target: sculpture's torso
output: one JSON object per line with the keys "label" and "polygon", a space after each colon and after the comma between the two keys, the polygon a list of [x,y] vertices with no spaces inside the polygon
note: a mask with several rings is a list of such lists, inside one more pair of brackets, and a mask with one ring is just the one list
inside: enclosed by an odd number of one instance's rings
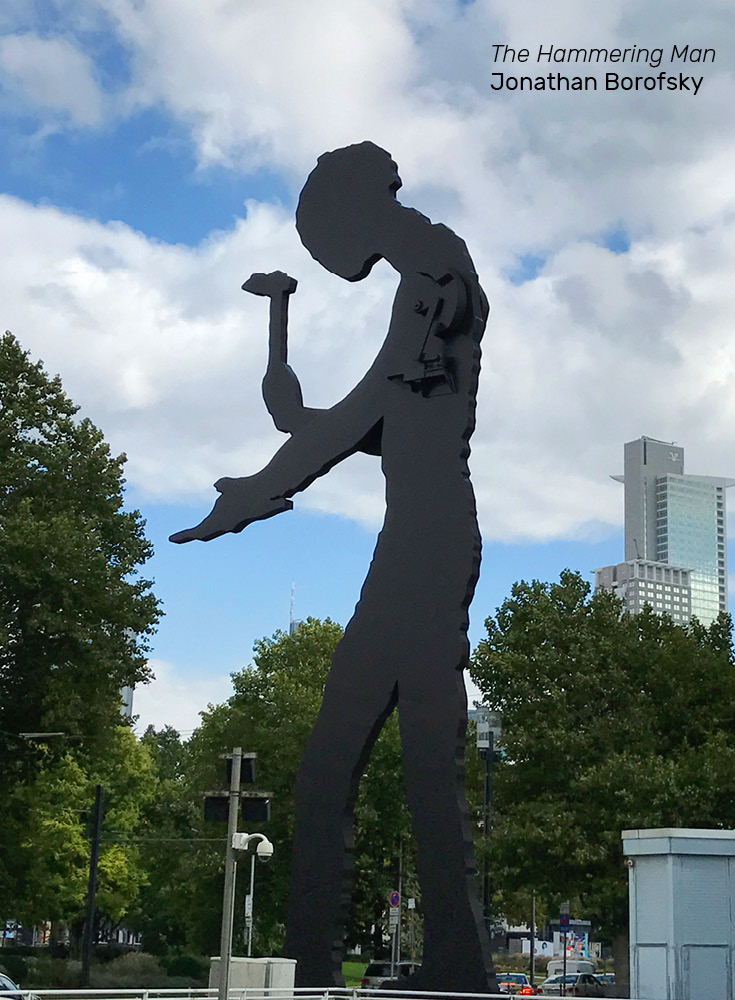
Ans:
{"label": "sculpture's torso", "polygon": [[[385,378],[381,450],[387,505],[385,521],[356,614],[361,616],[387,607],[391,609],[391,629],[408,632],[427,625],[431,618],[445,618],[448,609],[456,608],[458,634],[467,631],[467,611],[479,571],[480,541],[475,502],[468,469],[469,440],[475,425],[475,403],[480,361],[480,346],[487,306],[463,243],[443,227],[430,227],[450,235],[455,248],[464,250],[463,258],[444,260],[439,268],[434,261],[432,273],[455,270],[461,274],[471,297],[465,328],[446,340],[445,352],[452,372],[453,389],[424,396],[421,386],[404,381],[400,375],[418,356],[426,327],[416,309],[427,289],[427,278],[421,274],[404,276],[397,292],[388,337],[371,373]],[[420,588],[420,606],[413,600]]]}

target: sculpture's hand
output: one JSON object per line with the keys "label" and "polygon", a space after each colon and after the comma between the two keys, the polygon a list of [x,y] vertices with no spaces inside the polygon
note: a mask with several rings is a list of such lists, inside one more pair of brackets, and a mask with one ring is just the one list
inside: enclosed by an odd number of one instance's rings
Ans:
{"label": "sculpture's hand", "polygon": [[262,483],[257,476],[240,478],[222,478],[215,483],[215,488],[221,494],[209,515],[196,527],[177,532],[170,537],[170,542],[181,543],[197,540],[208,541],[228,532],[238,533],[252,522],[270,517],[293,507],[292,501],[284,497],[270,498],[264,492]]}

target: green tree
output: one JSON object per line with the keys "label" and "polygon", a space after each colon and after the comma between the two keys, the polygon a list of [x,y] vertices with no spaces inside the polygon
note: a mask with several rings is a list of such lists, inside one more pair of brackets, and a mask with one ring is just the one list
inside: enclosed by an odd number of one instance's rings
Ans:
{"label": "green tree", "polygon": [[197,902],[191,883],[198,884],[198,873],[192,863],[192,854],[200,845],[197,839],[201,834],[201,797],[191,786],[189,771],[191,753],[189,746],[171,726],[158,731],[149,726],[141,741],[150,753],[156,782],[152,794],[144,806],[138,831],[141,863],[147,874],[146,884],[142,886],[137,906],[127,919],[128,926],[142,933],[144,950],[154,954],[164,954],[182,949],[197,927]]}
{"label": "green tree", "polygon": [[[220,756],[238,745],[258,753],[256,787],[272,792],[272,818],[263,830],[276,846],[273,861],[257,867],[254,946],[261,952],[280,947],[285,923],[290,875],[293,828],[293,784],[304,747],[320,706],[323,689],[334,649],[343,632],[339,624],[308,618],[291,636],[280,632],[256,643],[252,665],[232,676],[235,692],[225,704],[209,707],[200,726],[187,745],[187,800],[196,810],[190,814],[180,799],[182,826],[189,822],[190,849],[180,849],[175,880],[181,889],[165,898],[163,883],[157,891],[162,922],[177,926],[193,950],[215,953],[219,942],[223,875],[224,825],[203,822],[201,810],[202,791],[224,786],[224,763]],[[371,944],[370,927],[383,921],[388,893],[397,886],[399,860],[402,860],[404,878],[410,882],[413,870],[413,841],[404,790],[397,720],[392,717],[378,740],[361,786],[356,812],[355,876],[354,903],[348,930],[348,943]],[[242,947],[242,896],[247,886],[246,865],[241,865],[236,913],[236,946]],[[158,874],[151,872],[150,893],[159,882]]]}
{"label": "green tree", "polygon": [[104,920],[112,924],[119,922],[135,903],[147,876],[135,839],[144,806],[153,794],[153,765],[149,751],[125,725],[119,725],[107,731],[106,753],[100,760],[83,751],[55,756],[47,751],[30,780],[13,785],[4,801],[7,829],[14,842],[11,854],[13,876],[12,915],[29,924],[47,920],[79,925],[84,913],[91,850],[89,817],[97,783],[105,788],[105,806],[98,874],[97,905]]}
{"label": "green tree", "polygon": [[[87,419],[76,419],[77,408],[64,393],[59,379],[48,377],[41,363],[33,362],[9,332],[0,338],[0,752],[3,758],[0,787],[6,813],[0,831],[0,894],[10,915],[73,915],[79,899],[79,863],[84,848],[72,812],[89,806],[96,779],[109,787],[129,776],[130,788],[118,795],[113,809],[131,809],[137,783],[125,769],[138,752],[132,734],[120,735],[120,687],[145,681],[149,675],[145,653],[160,610],[150,584],[137,573],[152,551],[139,513],[123,509],[123,456],[113,457],[99,430]],[[142,878],[128,863],[129,853],[117,849],[102,861],[101,895],[111,914],[124,912]],[[22,738],[21,732],[63,732],[65,736],[41,744]],[[122,831],[133,827],[132,814],[115,819]],[[41,857],[41,846],[48,848],[48,857]],[[67,851],[59,846],[66,836]]]}
{"label": "green tree", "polygon": [[144,653],[160,609],[147,581],[138,577],[138,569],[152,553],[139,512],[123,510],[123,456],[112,457],[100,431],[88,419],[76,420],[76,408],[64,393],[59,378],[49,378],[40,363],[34,363],[8,332],[0,340],[0,723],[2,746],[17,758],[18,741],[8,744],[8,733],[48,730],[91,736],[102,731],[119,711],[119,688],[146,680],[150,676]]}
{"label": "green tree", "polygon": [[475,652],[470,670],[488,705],[503,710],[503,757],[495,768],[495,808],[491,850],[496,885],[508,893],[535,888],[555,911],[561,899],[574,899],[578,914],[590,918],[604,937],[613,940],[627,928],[627,881],[622,855],[621,830],[648,827],[732,827],[735,822],[735,680],[730,619],[723,614],[708,630],[695,621],[685,629],[647,609],[637,617],[622,613],[621,603],[611,594],[590,595],[589,585],[577,574],[565,570],[558,583],[519,582],[497,613],[486,621],[487,635]]}

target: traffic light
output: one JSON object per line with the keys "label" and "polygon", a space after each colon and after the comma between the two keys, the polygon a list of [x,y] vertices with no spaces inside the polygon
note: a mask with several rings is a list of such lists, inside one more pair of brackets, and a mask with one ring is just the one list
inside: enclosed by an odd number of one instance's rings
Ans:
{"label": "traffic light", "polygon": [[[251,752],[241,754],[240,787],[238,791],[240,799],[240,814],[243,820],[249,823],[264,823],[269,821],[271,813],[270,808],[271,792],[242,789],[242,785],[252,785],[255,781],[257,753]],[[233,761],[232,755],[226,755],[226,773],[228,790],[215,790],[204,793],[204,819],[211,822],[224,822],[228,820]]]}
{"label": "traffic light", "polygon": [[271,808],[270,797],[268,793],[247,793],[241,796],[241,802],[240,813],[243,821],[258,824],[268,822],[271,816]]}

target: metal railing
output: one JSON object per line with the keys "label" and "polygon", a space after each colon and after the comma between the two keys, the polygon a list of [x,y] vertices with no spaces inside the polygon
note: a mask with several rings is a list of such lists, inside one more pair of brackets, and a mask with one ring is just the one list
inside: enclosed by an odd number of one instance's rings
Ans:
{"label": "metal railing", "polygon": [[[511,993],[475,993],[403,990],[395,991],[378,987],[358,988],[333,986],[321,988],[297,987],[284,988],[276,987],[229,988],[229,1000],[360,1000],[365,997],[374,1000],[406,1000],[411,997],[417,1000],[447,1000],[509,1000]],[[70,1000],[212,1000],[217,997],[217,988],[186,988],[39,989],[21,989],[10,991],[0,991],[0,1000]],[[535,994],[542,999],[546,994]],[[557,1000],[549,996],[548,1000]]]}

